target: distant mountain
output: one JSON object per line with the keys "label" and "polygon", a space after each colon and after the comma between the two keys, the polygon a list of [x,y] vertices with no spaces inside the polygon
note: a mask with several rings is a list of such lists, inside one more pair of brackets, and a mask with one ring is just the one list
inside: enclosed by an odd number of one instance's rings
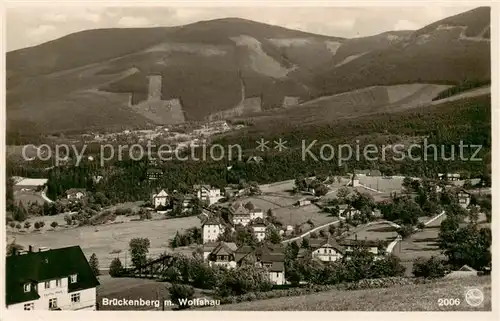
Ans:
{"label": "distant mountain", "polygon": [[417,31],[391,31],[376,36],[350,39],[318,35],[237,18],[218,19],[170,28],[110,29],[90,30],[76,33],[36,46],[7,53],[7,123],[9,132],[54,132],[92,130],[174,123],[192,120],[225,118],[284,107],[325,95],[376,85],[420,82],[454,83],[466,78],[489,78],[489,8],[480,8],[439,21]]}

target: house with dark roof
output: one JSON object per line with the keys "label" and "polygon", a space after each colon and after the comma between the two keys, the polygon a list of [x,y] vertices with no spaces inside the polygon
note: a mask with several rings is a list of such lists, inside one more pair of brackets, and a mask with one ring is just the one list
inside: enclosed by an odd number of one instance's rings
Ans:
{"label": "house with dark roof", "polygon": [[463,208],[467,208],[469,205],[471,201],[471,194],[465,190],[464,189],[460,189],[457,193],[458,201],[459,201],[459,205],[463,207]]}
{"label": "house with dark roof", "polygon": [[56,249],[41,248],[37,250],[34,246],[30,246],[29,251],[17,252],[6,258],[6,306],[10,310],[96,310],[96,288],[99,283],[80,247],[74,246]]}
{"label": "house with dark roof", "polygon": [[208,256],[209,265],[212,266],[214,265],[223,266],[227,268],[236,268],[235,254],[234,253],[237,249],[237,244],[230,242],[219,242],[216,248],[212,250]]}
{"label": "house with dark roof", "polygon": [[312,258],[320,260],[324,262],[333,262],[337,260],[342,258],[345,252],[343,247],[338,244],[332,237],[327,239],[309,239],[309,245],[310,249]]}
{"label": "house with dark roof", "polygon": [[344,248],[345,255],[348,255],[358,248],[365,248],[370,252],[377,256],[386,254],[384,246],[381,245],[381,241],[377,240],[358,240],[355,234],[355,239],[347,238],[339,240],[338,243],[340,245]]}
{"label": "house with dark roof", "polygon": [[219,238],[219,236],[223,234],[225,229],[225,225],[221,222],[219,218],[213,215],[211,217],[207,218],[203,224],[202,223],[203,239],[203,243],[214,242]]}
{"label": "house with dark roof", "polygon": [[263,219],[259,218],[251,222],[250,226],[252,229],[254,234],[259,242],[261,242],[265,239],[266,235],[266,231],[267,227],[266,223]]}
{"label": "house with dark roof", "polygon": [[285,284],[285,269],[284,265],[285,257],[285,248],[281,245],[264,244],[264,245],[254,248],[245,245],[237,249],[234,253],[236,262],[238,266],[247,263],[252,263],[264,269],[268,272],[271,282],[277,285],[281,285]]}

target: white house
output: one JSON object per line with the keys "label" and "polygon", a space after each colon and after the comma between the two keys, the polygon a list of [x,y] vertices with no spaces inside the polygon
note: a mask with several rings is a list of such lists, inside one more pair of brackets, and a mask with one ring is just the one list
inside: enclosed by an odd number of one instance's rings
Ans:
{"label": "white house", "polygon": [[442,180],[446,178],[446,180],[451,181],[456,181],[460,180],[461,175],[458,173],[447,173],[445,178],[445,174],[443,173],[439,173],[438,176],[438,178]]}
{"label": "white house", "polygon": [[197,198],[204,202],[208,203],[208,205],[211,205],[216,203],[221,199],[225,197],[221,194],[221,190],[217,188],[212,187],[208,185],[194,185],[193,188],[196,194]]}
{"label": "white house", "polygon": [[210,218],[202,225],[203,231],[203,243],[214,242],[212,241],[217,241],[218,237],[224,233],[225,228],[223,224],[215,217],[214,216]]}
{"label": "white house", "polygon": [[[385,255],[385,251],[380,251],[380,245],[378,241],[368,240],[347,239],[343,239],[338,242],[340,246],[344,247],[344,253],[347,255],[353,252],[355,248],[366,248],[367,250],[375,255]],[[357,238],[357,235],[354,236]]]}
{"label": "white house", "polygon": [[168,204],[169,195],[166,191],[162,189],[160,192],[152,195],[152,203],[154,208],[156,208],[160,206],[167,206]]}
{"label": "white house", "polygon": [[263,241],[265,239],[266,233],[266,225],[263,220],[259,219],[251,223],[251,225],[250,225],[253,230],[253,232],[259,242]]}
{"label": "white house", "polygon": [[92,271],[88,262],[79,246],[74,246],[50,250],[37,250],[31,245],[29,251],[17,252],[6,258],[6,302],[8,310],[96,310],[96,287],[100,284]]}
{"label": "white house", "polygon": [[285,271],[284,262],[273,262],[272,265],[268,269],[269,278],[271,282],[277,285],[284,285],[286,281],[285,278]]}
{"label": "white house", "polygon": [[300,199],[297,203],[297,204],[299,207],[306,206],[311,204],[311,201],[310,200],[306,198],[304,198]]}
{"label": "white house", "polygon": [[464,190],[460,190],[458,193],[458,199],[460,206],[464,207],[462,208],[467,208],[469,205],[471,201],[471,194]]}
{"label": "white house", "polygon": [[71,188],[66,191],[67,199],[70,200],[79,200],[83,199],[86,195],[86,191],[85,189],[75,188]]}
{"label": "white house", "polygon": [[325,262],[333,262],[343,257],[344,250],[343,247],[338,244],[332,239],[311,239],[310,242],[311,253],[312,257]]}
{"label": "white house", "polygon": [[230,210],[233,215],[233,225],[241,224],[244,226],[248,225],[252,221],[258,219],[264,219],[264,214],[263,210],[255,207],[253,203],[249,202],[244,205],[238,202],[231,205]]}

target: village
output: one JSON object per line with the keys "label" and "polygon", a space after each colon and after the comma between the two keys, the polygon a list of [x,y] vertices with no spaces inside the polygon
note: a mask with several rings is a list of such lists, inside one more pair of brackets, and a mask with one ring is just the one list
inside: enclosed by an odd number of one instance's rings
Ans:
{"label": "village", "polygon": [[[23,224],[11,222],[8,228],[8,242],[20,248],[19,254],[29,253],[34,244],[55,250],[70,245],[78,246],[87,258],[95,257],[99,264],[99,274],[112,274],[113,265],[118,262],[121,270],[118,280],[125,282],[117,288],[124,289],[129,278],[162,279],[170,263],[165,263],[165,257],[179,256],[202,259],[211,268],[229,270],[243,268],[249,262],[266,273],[269,280],[275,287],[289,286],[294,278],[286,274],[291,270],[287,250],[292,244],[296,249],[293,261],[312,260],[326,265],[344,261],[357,256],[360,249],[367,252],[374,261],[384,261],[395,255],[405,268],[404,275],[411,276],[416,262],[424,258],[443,257],[436,243],[440,226],[446,217],[445,207],[439,205],[408,219],[392,219],[386,205],[405,199],[418,198],[425,185],[427,195],[436,195],[442,204],[443,197],[451,197],[451,202],[466,212],[474,213],[481,226],[489,226],[487,215],[491,211],[483,201],[491,193],[489,188],[484,188],[480,179],[462,179],[458,173],[443,174],[433,179],[383,175],[378,170],[357,170],[345,176],[327,177],[299,177],[294,180],[261,185],[254,184],[234,185],[218,188],[208,184],[191,185],[188,193],[159,188],[142,202],[129,203],[128,207],[108,206],[87,210],[90,200],[99,197],[82,188],[73,188],[65,191],[65,198],[56,201],[69,211],[60,214],[27,218]],[[47,203],[56,204],[45,195],[45,179],[28,179],[16,178],[14,186],[14,195],[30,195]],[[134,261],[129,242],[136,238],[148,241],[140,266]],[[107,293],[106,284],[118,284],[101,276],[100,292]],[[154,173],[147,178],[154,182],[162,173]],[[85,211],[92,213],[91,217],[82,217]],[[470,273],[480,273],[468,266]],[[300,284],[309,282],[301,279]]]}

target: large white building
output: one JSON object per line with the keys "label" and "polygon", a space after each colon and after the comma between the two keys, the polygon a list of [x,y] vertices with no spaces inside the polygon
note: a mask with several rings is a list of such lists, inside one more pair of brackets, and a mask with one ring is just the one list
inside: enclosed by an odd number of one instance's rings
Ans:
{"label": "large white building", "polygon": [[221,190],[217,188],[212,187],[208,185],[194,185],[193,188],[196,194],[197,198],[201,200],[202,202],[206,202],[208,205],[212,205],[216,203],[225,196],[221,195]]}
{"label": "large white building", "polygon": [[50,250],[42,248],[37,249],[31,245],[28,251],[16,251],[13,255],[6,257],[6,300],[7,308],[11,310],[96,310],[96,288],[99,283],[82,251],[79,246],[74,246]]}
{"label": "large white building", "polygon": [[233,224],[236,225],[240,224],[244,226],[248,225],[252,221],[258,219],[264,219],[264,213],[262,209],[256,208],[250,201],[244,205],[238,202],[233,204],[230,208],[233,215]]}
{"label": "large white building", "polygon": [[211,217],[207,219],[207,221],[202,225],[203,233],[203,243],[205,243],[217,241],[218,237],[224,233],[225,227],[216,217]]}

